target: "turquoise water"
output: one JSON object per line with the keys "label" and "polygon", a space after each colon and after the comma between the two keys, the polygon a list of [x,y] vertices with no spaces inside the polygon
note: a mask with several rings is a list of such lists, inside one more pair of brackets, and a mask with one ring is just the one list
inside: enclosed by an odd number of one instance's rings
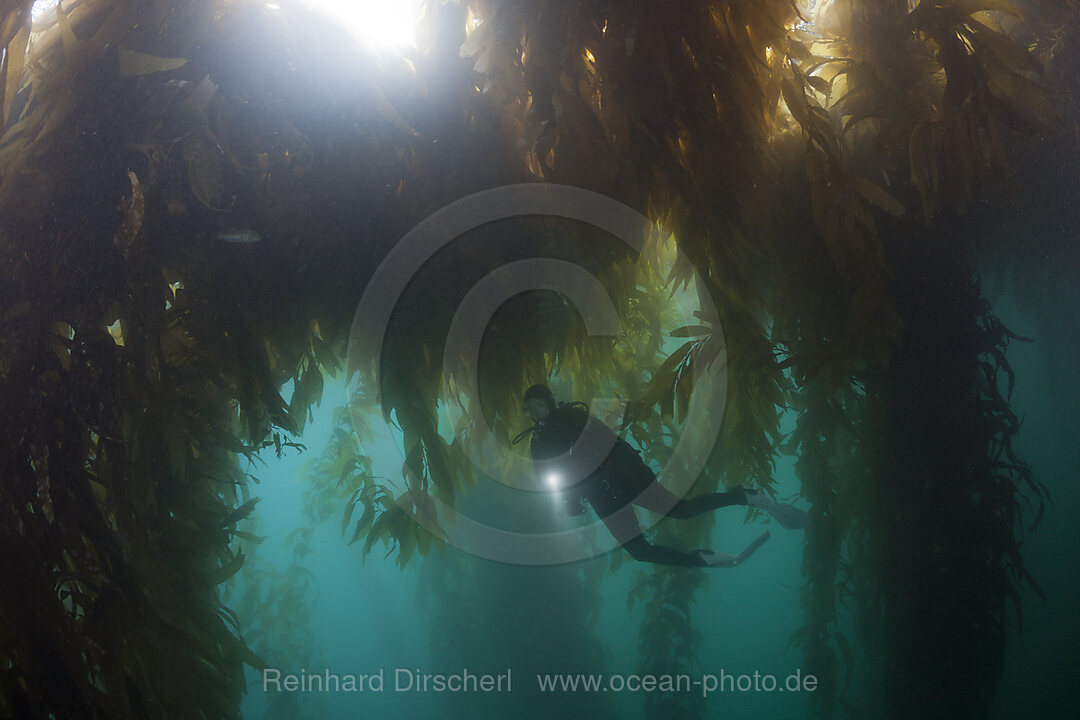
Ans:
{"label": "turquoise water", "polygon": [[[394,690],[397,668],[404,684],[410,674],[472,672],[510,673],[512,691],[496,697],[465,697],[465,712],[481,711],[487,702],[496,714],[512,711],[526,717],[531,704],[563,708],[571,714],[589,692],[557,692],[538,698],[536,673],[526,673],[529,662],[514,663],[512,648],[501,663],[492,660],[500,645],[498,637],[484,637],[525,609],[508,607],[505,618],[464,613],[456,631],[474,638],[473,647],[459,647],[435,660],[431,644],[446,632],[432,628],[436,621],[417,600],[418,585],[436,563],[467,565],[487,583],[479,591],[496,597],[507,592],[507,585],[547,584],[553,572],[567,581],[577,578],[576,564],[553,569],[509,566],[470,556],[451,548],[411,563],[403,571],[376,546],[364,562],[360,544],[347,546],[340,533],[340,511],[320,526],[310,543],[313,550],[302,563],[317,578],[318,596],[312,595],[310,630],[318,653],[310,667],[281,669],[287,673],[355,675],[383,673],[384,689],[302,694],[311,715],[339,718],[405,714],[414,717],[446,717],[446,704],[461,709],[463,694]],[[781,683],[801,669],[798,649],[788,644],[791,634],[802,624],[799,607],[801,535],[770,523],[772,537],[744,566],[712,572],[693,609],[694,623],[701,635],[700,666],[692,679],[719,684],[727,673],[729,688],[709,692],[709,716],[803,717],[805,704],[801,693],[753,691],[740,692],[735,682],[748,682],[755,672],[776,676]],[[304,462],[329,441],[333,397],[344,397],[344,388],[330,387],[304,437],[308,452],[267,458],[267,467],[254,472],[259,476],[261,534],[269,537],[259,550],[259,559],[287,568],[291,553],[282,545],[287,533],[306,523],[299,511],[305,486]],[[641,602],[629,609],[625,598],[640,574],[650,568],[629,558],[617,571],[601,579],[598,588],[603,604],[592,632],[606,647],[604,673],[628,676],[638,672],[638,629],[644,612]],[[720,508],[709,547],[734,553],[761,533],[763,521],[747,522],[744,508]],[[635,690],[629,677],[630,689],[609,689],[603,702],[620,717],[641,716],[645,690]],[[268,703],[261,673],[248,669],[249,692],[244,704],[245,718],[260,718]],[[391,477],[402,461],[396,447],[385,441],[372,453],[376,473]],[[798,488],[788,458],[781,456],[777,471],[779,495],[794,495]],[[543,670],[548,673],[572,672],[576,663],[553,656]],[[556,613],[549,640],[558,647],[560,629]],[[685,691],[700,695],[705,690],[697,685]],[[576,592],[577,582],[568,582],[566,591]]]}
{"label": "turquoise water", "polygon": [[[316,652],[304,667],[282,667],[282,673],[384,675],[381,691],[369,685],[360,692],[299,692],[303,717],[353,718],[406,715],[421,718],[464,717],[544,717],[555,711],[570,717],[642,717],[647,691],[639,689],[538,693],[536,673],[573,673],[581,664],[558,650],[578,640],[542,602],[581,591],[581,575],[591,562],[555,568],[514,567],[472,557],[452,548],[413,561],[402,571],[378,544],[364,562],[360,543],[349,546],[340,533],[340,508],[321,524],[309,544],[313,551],[300,561],[317,579],[317,594],[310,593],[310,645]],[[1080,455],[1072,422],[1078,402],[1075,384],[1055,381],[1065,370],[1039,333],[1049,332],[1039,307],[991,284],[987,289],[1001,318],[1016,332],[1035,336],[1036,343],[1012,343],[1009,356],[1018,375],[1013,407],[1024,422],[1018,447],[1055,498],[1039,530],[1028,535],[1024,547],[1028,569],[1045,590],[1046,600],[1024,592],[1024,631],[1010,636],[1004,675],[995,705],[994,718],[1026,717],[1036,708],[1066,711],[1068,702],[1062,675],[1080,632],[1071,600],[1080,584],[1080,569],[1070,558],[1080,500],[1073,483]],[[693,678],[772,674],[782,684],[792,673],[803,672],[800,650],[788,641],[802,623],[800,604],[802,538],[771,523],[772,538],[745,566],[711,572],[693,607],[693,622],[701,638]],[[285,569],[292,558],[283,541],[289,532],[306,524],[300,510],[309,479],[303,465],[329,442],[332,410],[345,388],[330,385],[304,436],[305,454],[285,452],[280,460],[268,453],[266,467],[252,470],[260,479],[259,532],[269,538],[258,550],[259,559]],[[599,580],[600,611],[591,632],[605,647],[600,665],[609,683],[614,675],[628,677],[637,672],[641,602],[628,609],[626,598],[645,566],[628,558],[617,571]],[[708,693],[704,717],[810,718],[806,693],[736,689]],[[397,691],[394,686],[423,674],[467,672],[497,676],[510,671],[510,692]],[[482,597],[482,607],[432,607],[417,597],[425,582],[447,571],[474,585],[465,597]],[[720,508],[709,545],[717,550],[735,551],[759,534],[763,521],[747,522],[742,508]],[[249,691],[244,703],[245,718],[263,717],[272,694],[264,692],[262,674],[248,668]],[[386,438],[370,449],[377,474],[393,478],[402,461],[397,447]],[[799,488],[789,458],[779,455],[776,474],[780,497],[796,497]],[[543,627],[543,643],[523,632],[532,617]],[[865,691],[857,665],[850,700]],[[461,601],[450,592],[434,596],[436,603]],[[850,634],[847,613],[841,612],[840,626]],[[513,638],[525,638],[526,646],[514,648]],[[541,646],[542,661],[528,654]],[[856,663],[866,661],[856,646]]]}
{"label": "turquoise water", "polygon": [[1075,417],[1080,407],[1080,397],[1074,377],[1076,357],[1067,351],[1076,346],[1076,339],[1068,336],[1051,337],[1046,317],[1058,315],[1062,308],[1077,307],[1075,291],[1052,295],[1049,303],[1018,304],[1016,295],[1004,295],[996,305],[1004,322],[1021,333],[1033,335],[1034,344],[1013,343],[1009,353],[1018,376],[1013,402],[1014,411],[1024,420],[1017,448],[1050,491],[1053,501],[1037,531],[1026,533],[1023,549],[1026,567],[1045,592],[1045,600],[1026,587],[1022,594],[1024,621],[1022,632],[1010,634],[1003,675],[993,718],[1072,716],[1075,711],[1075,692],[1067,669],[1075,666],[1080,637],[1080,625],[1075,600],[1080,590],[1080,566],[1075,562],[1074,552],[1078,537],[1076,518],[1080,517],[1080,489],[1077,484],[1080,453]]}
{"label": "turquoise water", "polygon": [[[382,690],[300,694],[301,707],[285,717],[548,718],[643,717],[651,694],[640,689],[540,693],[536,674],[603,672],[607,681],[640,672],[639,628],[645,615],[642,602],[628,608],[627,597],[647,567],[628,559],[609,576],[593,561],[552,568],[514,567],[476,558],[450,548],[413,561],[403,570],[377,545],[364,562],[360,544],[347,546],[340,532],[340,506],[319,527],[302,562],[318,582],[307,599],[310,655],[304,663],[280,667],[284,673],[384,675]],[[1009,633],[1001,681],[992,708],[993,719],[1068,716],[1073,707],[1071,669],[1076,666],[1080,627],[1073,601],[1080,589],[1080,567],[1073,558],[1080,499],[1078,490],[1080,385],[1075,377],[1080,345],[1075,319],[1080,299],[1075,283],[1075,224],[1066,213],[1065,185],[1045,192],[1044,225],[1021,230],[1041,240],[1021,261],[989,252],[980,273],[983,293],[1006,326],[1035,342],[1011,342],[1007,356],[1017,376],[1011,407],[1024,422],[1015,447],[1053,497],[1038,531],[1023,533],[1026,568],[1045,591],[1045,600],[1026,588],[1022,589],[1024,629]],[[690,677],[773,675],[781,683],[804,668],[804,659],[790,637],[802,624],[802,537],[771,524],[772,538],[744,566],[708,572],[708,584],[697,592],[691,615],[700,639]],[[288,451],[280,461],[268,453],[265,467],[252,470],[260,479],[259,532],[269,538],[259,549],[259,558],[285,569],[293,558],[283,539],[306,522],[300,510],[309,479],[301,468],[328,443],[333,408],[345,401],[344,387],[330,385],[302,440],[309,448],[302,456]],[[810,718],[809,692],[737,690],[711,692],[701,707],[706,718]],[[511,692],[398,692],[393,688],[399,667],[406,675],[471,673],[512,676]],[[847,700],[872,706],[884,682],[868,649],[859,645],[848,608],[840,608],[837,627],[852,641],[855,666]],[[719,509],[708,546],[733,553],[759,534],[762,521],[748,522],[741,508]],[[385,438],[369,448],[377,474],[399,479],[402,457],[395,444]],[[249,691],[243,706],[245,718],[262,718],[273,695],[264,692],[261,674],[248,669]],[[778,495],[795,498],[799,490],[789,457],[777,456]],[[594,589],[599,601],[594,626],[582,627],[580,602],[591,602]],[[784,431],[792,429],[792,418],[784,417]],[[702,696],[700,685],[686,692]]]}

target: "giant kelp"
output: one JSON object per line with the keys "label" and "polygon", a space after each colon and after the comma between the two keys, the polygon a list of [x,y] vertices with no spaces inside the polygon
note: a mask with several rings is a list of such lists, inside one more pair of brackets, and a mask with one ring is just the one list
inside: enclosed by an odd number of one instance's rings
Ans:
{"label": "giant kelp", "polygon": [[[694,364],[717,357],[712,322],[723,327],[732,388],[720,441],[695,492],[740,481],[768,488],[782,405],[799,410],[798,430],[788,440],[815,522],[806,537],[806,626],[797,637],[825,691],[814,697],[823,716],[840,702],[850,642],[836,631],[836,598],[852,595],[893,689],[877,702],[896,717],[986,713],[997,679],[1009,599],[1025,579],[1016,532],[1018,497],[1037,486],[1011,448],[1016,425],[998,385],[1007,334],[981,302],[971,277],[976,244],[958,215],[1008,157],[1012,133],[1044,130],[1060,119],[1038,76],[1074,40],[1076,4],[995,0],[854,0],[818,4],[816,17],[784,0],[653,2],[477,2],[430,11],[423,46],[407,58],[378,59],[348,46],[335,28],[302,9],[236,2],[81,0],[33,29],[26,3],[7,4],[1,22],[4,133],[0,138],[0,253],[11,278],[1,286],[0,384],[6,401],[0,510],[3,572],[0,709],[23,717],[237,715],[242,661],[258,666],[215,588],[243,565],[237,507],[250,509],[250,486],[238,459],[293,441],[343,350],[359,292],[386,250],[411,225],[461,194],[514,181],[561,182],[603,192],[646,214],[673,235],[687,259],[671,278],[682,283],[695,268],[718,310],[665,363],[660,277],[642,283],[631,253],[587,227],[525,219],[487,228],[436,261],[400,307],[387,343],[388,371],[370,395],[403,429],[414,510],[432,493],[452,503],[471,482],[465,433],[446,442],[436,422],[443,395],[439,344],[467,283],[503,262],[538,255],[571,259],[604,280],[632,334],[608,343],[589,338],[573,310],[544,292],[522,296],[501,309],[478,367],[446,370],[479,373],[483,414],[500,438],[512,437],[521,389],[555,372],[580,397],[602,389],[633,398],[625,429],[660,462],[677,434]],[[689,606],[701,575],[660,569],[637,588],[646,603],[641,669],[693,666],[694,632]],[[360,472],[351,493],[331,484],[311,502],[340,510],[358,541],[398,543],[403,564],[418,533]],[[701,716],[704,707],[686,697],[650,699],[650,713]],[[666,541],[700,545],[706,521],[660,528]],[[430,596],[474,594],[433,572]],[[941,662],[969,669],[961,678],[935,670]],[[964,510],[950,523],[938,500]],[[288,379],[295,384],[290,404],[279,393]],[[919,422],[936,415],[935,434]]]}
{"label": "giant kelp", "polygon": [[[69,18],[34,36],[19,96],[18,82],[7,83],[11,110],[3,145],[5,207],[25,209],[5,213],[5,259],[16,270],[4,287],[4,396],[10,398],[4,471],[5,545],[5,666],[4,715],[65,717],[199,715],[236,716],[243,683],[240,663],[263,664],[238,637],[235,617],[221,606],[215,586],[240,569],[244,555],[230,548],[235,504],[248,500],[248,482],[237,460],[301,427],[307,403],[317,398],[315,365],[329,363],[328,336],[347,319],[320,315],[318,272],[290,287],[277,261],[296,252],[302,235],[275,223],[275,245],[233,246],[214,237],[231,226],[265,228],[268,197],[284,197],[306,208],[307,193],[288,191],[308,170],[310,144],[283,110],[249,122],[248,102],[274,103],[257,82],[230,80],[234,23],[259,22],[259,14],[220,14],[199,3],[182,8],[88,1],[73,9]],[[123,47],[189,57],[177,78],[117,66],[118,41]],[[303,269],[333,257],[331,232],[314,226],[328,254],[286,263]],[[288,377],[296,382],[293,407],[286,406],[277,390]],[[228,142],[234,121],[245,127],[242,141]],[[9,52],[4,61],[17,81],[16,56]],[[263,46],[268,59],[278,38],[269,33]],[[151,43],[139,39],[141,29],[153,27]],[[206,53],[189,53],[198,37]],[[35,301],[34,287],[52,289]]]}
{"label": "giant kelp", "polygon": [[[804,409],[795,438],[800,451],[797,468],[806,491],[824,518],[809,531],[807,561],[817,564],[806,597],[810,614],[800,639],[824,667],[836,664],[836,648],[842,652],[850,681],[852,654],[846,641],[823,619],[834,617],[834,583],[860,606],[863,642],[884,652],[885,705],[895,717],[939,715],[983,716],[988,712],[1002,648],[993,644],[1007,621],[1001,603],[1026,576],[1015,539],[1013,499],[1018,491],[1043,492],[1010,449],[1016,421],[1003,402],[978,403],[977,397],[1000,398],[995,378],[1008,336],[986,307],[979,305],[968,254],[976,245],[965,224],[954,220],[979,188],[989,189],[981,173],[1004,162],[1003,129],[1046,128],[1057,113],[1032,80],[1043,68],[1012,42],[998,20],[1021,14],[1008,3],[924,3],[910,11],[903,3],[849,4],[817,28],[826,34],[813,40],[840,44],[839,62],[829,57],[802,58],[813,67],[841,66],[828,87],[807,88],[804,97],[831,90],[841,76],[847,91],[835,104],[844,127],[805,110],[799,122],[815,144],[826,138],[840,188],[846,183],[844,168],[874,168],[884,179],[909,169],[912,186],[895,185],[909,207],[916,189],[929,227],[921,232],[900,223],[844,222],[824,226],[827,242],[854,247],[843,235],[880,244],[872,256],[878,277],[858,281],[868,264],[834,263],[844,284],[862,283],[847,319],[847,342],[860,360],[849,367],[852,393],[815,373],[806,376],[799,403]],[[958,497],[973,498],[983,506],[976,528],[938,516]],[[856,182],[863,199],[895,213],[901,204]],[[912,638],[904,629],[915,625],[934,628],[935,642]],[[882,351],[877,335],[895,339],[901,363]],[[848,563],[839,563],[844,536],[849,537]],[[928,683],[923,671],[932,666],[937,680]],[[938,588],[939,596],[924,596],[924,587]],[[903,69],[886,77],[881,70],[889,66]],[[823,208],[814,202],[820,228]],[[891,332],[901,321],[903,335]],[[828,692],[815,698],[830,703]]]}

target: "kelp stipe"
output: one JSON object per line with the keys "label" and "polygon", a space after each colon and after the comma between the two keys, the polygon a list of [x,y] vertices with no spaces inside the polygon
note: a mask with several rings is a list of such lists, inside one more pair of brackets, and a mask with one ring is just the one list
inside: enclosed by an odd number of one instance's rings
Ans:
{"label": "kelp stipe", "polygon": [[[788,443],[814,516],[804,556],[806,625],[797,637],[823,690],[812,698],[819,716],[843,707],[849,674],[901,680],[860,699],[868,713],[896,717],[951,711],[985,715],[997,678],[1010,602],[1026,577],[1014,537],[1019,499],[1041,491],[1011,447],[1016,425],[997,389],[1004,340],[969,280],[980,245],[956,218],[995,187],[983,181],[1014,152],[1016,132],[1046,132],[1077,92],[1067,60],[1078,24],[1074,2],[1005,2],[851,0],[824,4],[811,27],[788,0],[592,3],[473,2],[429,14],[435,30],[411,57],[375,59],[352,49],[335,27],[303,12],[275,12],[263,3],[84,0],[31,28],[28,1],[8,6],[1,21],[3,134],[0,138],[0,264],[11,272],[0,288],[0,386],[6,401],[0,458],[0,575],[18,580],[1,587],[0,714],[40,718],[238,716],[243,663],[259,664],[223,609],[218,585],[249,561],[234,515],[253,495],[240,460],[295,441],[343,350],[360,291],[389,247],[432,211],[467,193],[512,182],[558,182],[596,190],[632,206],[670,233],[705,280],[727,339],[733,393],[707,483],[768,486],[782,408],[801,413]],[[419,508],[426,493],[454,503],[470,486],[467,427],[447,442],[438,429],[440,343],[456,300],[488,269],[524,256],[564,256],[596,274],[619,302],[628,335],[606,344],[589,338],[574,311],[550,293],[530,293],[499,310],[481,368],[450,368],[479,374],[484,413],[502,439],[516,435],[516,401],[526,385],[558,372],[578,398],[602,391],[636,400],[625,429],[660,462],[679,430],[690,363],[709,361],[708,335],[685,335],[688,346],[669,357],[665,278],[642,278],[629,252],[589,229],[533,219],[483,229],[437,260],[400,309],[404,330],[388,338],[381,410],[401,422]],[[689,666],[698,650],[690,606],[701,576],[660,570],[634,593],[645,601],[641,669]],[[357,542],[396,545],[403,563],[416,563],[424,541],[394,515],[377,525],[384,496],[361,480],[346,498],[327,494],[325,507]],[[649,698],[648,714],[701,717],[706,707],[691,696]],[[571,585],[576,628],[586,626],[598,579]],[[957,420],[936,446],[912,419],[928,411]],[[981,635],[934,657],[940,622]],[[858,643],[836,631],[841,599],[857,609]],[[970,579],[922,596],[941,565]],[[659,530],[687,545],[709,529],[686,524]],[[923,364],[928,346],[948,353],[937,377]],[[967,671],[959,678],[942,672],[913,693],[946,658]],[[916,300],[923,291],[954,314],[937,318]],[[231,244],[215,238],[240,227],[261,241]],[[941,451],[923,467],[911,458],[922,446]],[[931,397],[926,378],[946,379],[946,394]],[[279,389],[291,379],[296,391],[286,404]],[[883,658],[879,667],[857,664],[863,654]],[[448,597],[472,597],[470,587],[446,590]],[[977,552],[978,573],[960,562]]]}

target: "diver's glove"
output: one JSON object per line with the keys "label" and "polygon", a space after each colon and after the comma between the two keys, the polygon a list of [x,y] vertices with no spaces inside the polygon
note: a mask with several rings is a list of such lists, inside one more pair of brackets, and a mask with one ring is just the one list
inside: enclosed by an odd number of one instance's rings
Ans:
{"label": "diver's glove", "polygon": [[768,540],[771,533],[767,530],[736,555],[715,552],[708,550],[701,550],[697,551],[702,560],[703,564],[708,567],[735,567],[743,562],[752,555],[754,551]]}
{"label": "diver's glove", "polygon": [[810,517],[807,513],[788,504],[775,502],[757,491],[739,486],[745,497],[747,505],[763,510],[775,519],[787,530],[804,529],[810,525]]}

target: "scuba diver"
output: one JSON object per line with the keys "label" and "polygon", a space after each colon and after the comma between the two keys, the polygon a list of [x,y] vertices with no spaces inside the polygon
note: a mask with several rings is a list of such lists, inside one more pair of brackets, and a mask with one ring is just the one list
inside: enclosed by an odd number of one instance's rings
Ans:
{"label": "scuba diver", "polygon": [[[749,505],[767,512],[787,529],[801,529],[809,526],[809,515],[790,505],[774,502],[752,489],[737,486],[728,492],[711,493],[688,499],[680,499],[656,481],[655,475],[634,448],[589,414],[586,404],[580,402],[558,403],[549,387],[540,383],[527,389],[522,410],[535,424],[514,439],[515,444],[532,433],[530,452],[539,477],[561,494],[566,513],[571,516],[582,515],[586,499],[617,540],[636,560],[685,567],[733,567],[742,563],[770,537],[768,529],[735,556],[704,549],[687,552],[666,546],[652,544],[644,537],[631,503],[673,518],[684,519],[730,505]],[[582,477],[578,482],[562,482]]]}

